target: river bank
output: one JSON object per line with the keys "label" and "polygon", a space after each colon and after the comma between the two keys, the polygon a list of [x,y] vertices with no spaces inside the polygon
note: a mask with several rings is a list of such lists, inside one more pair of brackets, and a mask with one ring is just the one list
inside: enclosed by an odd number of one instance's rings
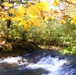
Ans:
{"label": "river bank", "polygon": [[36,45],[32,43],[30,43],[30,44],[23,48],[23,47],[15,45],[18,47],[16,47],[11,51],[5,51],[7,52],[1,51],[0,54],[0,58],[13,57],[19,56],[22,55],[33,52],[33,51],[38,49],[47,50],[53,50],[58,51],[62,49],[63,49],[63,47],[50,45]]}
{"label": "river bank", "polygon": [[[22,44],[23,43],[19,43],[15,44],[17,43],[12,44],[11,49],[11,51],[9,46],[6,45],[8,44],[3,45],[1,49],[0,47],[0,58],[12,57],[13,55],[13,57],[18,56],[32,52],[38,48],[39,48],[37,45],[32,42],[28,42],[26,45],[26,43]],[[3,49],[7,49],[7,50],[3,50]],[[9,49],[10,50],[8,50],[8,49]]]}

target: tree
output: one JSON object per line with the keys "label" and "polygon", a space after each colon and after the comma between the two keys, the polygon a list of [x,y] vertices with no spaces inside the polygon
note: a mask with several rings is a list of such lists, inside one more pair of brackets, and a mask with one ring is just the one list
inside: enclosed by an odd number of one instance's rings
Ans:
{"label": "tree", "polygon": [[[33,4],[30,2],[28,2],[24,4],[19,4],[23,1],[21,0],[21,1],[16,8],[13,6],[13,3],[3,2],[4,3],[0,4],[4,6],[4,9],[1,5],[0,12],[1,10],[0,15],[0,22],[3,26],[5,24],[7,27],[7,32],[6,34],[11,32],[9,30],[10,28],[13,23],[17,23],[19,25],[16,25],[20,28],[25,28],[25,30],[23,29],[22,31],[24,32],[21,32],[21,35],[23,38],[24,41],[24,35],[25,37],[24,33],[27,32],[28,32],[28,31],[31,27],[35,26],[39,27],[39,26],[44,23],[49,27],[50,27],[54,26],[50,24],[51,22],[55,24],[54,25],[56,25],[56,27],[64,27],[66,30],[65,29],[66,34],[58,34],[58,35],[56,34],[58,37],[59,38],[62,40],[60,41],[64,41],[66,40],[61,38],[63,37],[59,37],[59,36],[63,35],[64,37],[67,33],[67,31],[69,32],[69,30],[71,34],[72,33],[71,30],[72,28],[73,30],[72,25],[75,26],[76,26],[76,8],[75,3],[74,1],[76,0],[53,0],[55,1],[51,4],[50,4],[47,2],[43,2],[39,0],[37,0],[39,1]],[[52,27],[51,29],[49,32],[52,31],[53,34],[54,31]],[[71,29],[68,30],[68,24],[69,26],[70,24]],[[71,35],[70,33],[67,37]],[[8,8],[5,8],[6,7]],[[75,31],[74,32],[75,34]],[[8,39],[8,36],[7,37]]]}

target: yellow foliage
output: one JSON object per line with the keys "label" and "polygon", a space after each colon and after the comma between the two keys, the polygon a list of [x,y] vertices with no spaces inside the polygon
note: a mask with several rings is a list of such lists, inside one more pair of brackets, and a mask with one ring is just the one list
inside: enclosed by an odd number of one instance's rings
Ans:
{"label": "yellow foliage", "polygon": [[6,15],[5,12],[0,12],[0,16],[5,16]]}
{"label": "yellow foliage", "polygon": [[76,15],[75,13],[72,17],[75,21],[76,19]]}
{"label": "yellow foliage", "polygon": [[5,21],[7,18],[7,16],[5,12],[0,12],[0,16],[2,21]]}
{"label": "yellow foliage", "polygon": [[19,21],[19,26],[22,26],[22,24],[27,31],[29,28],[29,26],[26,21],[21,21],[20,23]]}
{"label": "yellow foliage", "polygon": [[40,17],[39,20],[40,23],[44,23],[44,21],[42,17]]}
{"label": "yellow foliage", "polygon": [[50,4],[46,2],[38,2],[40,3],[36,3],[36,7],[41,11],[50,11]]}
{"label": "yellow foliage", "polygon": [[53,5],[56,6],[60,3],[60,0],[54,0]]}
{"label": "yellow foliage", "polygon": [[74,7],[73,3],[72,5],[71,3],[68,7],[69,9],[73,9]]}
{"label": "yellow foliage", "polygon": [[28,32],[29,27],[26,23],[24,26],[24,27]]}
{"label": "yellow foliage", "polygon": [[12,7],[13,5],[11,3],[5,2],[4,1],[3,5],[8,7]]}
{"label": "yellow foliage", "polygon": [[33,17],[38,17],[40,13],[40,11],[41,10],[37,9],[36,5],[32,5],[32,6],[28,8],[27,13],[28,16]]}
{"label": "yellow foliage", "polygon": [[68,1],[72,3],[73,1],[74,0],[70,0]]}
{"label": "yellow foliage", "polygon": [[72,24],[76,22],[75,20],[72,20],[71,23]]}
{"label": "yellow foliage", "polygon": [[39,26],[40,26],[40,24],[37,18],[30,18],[28,21],[29,24],[33,26],[36,26],[34,25]]}
{"label": "yellow foliage", "polygon": [[62,19],[58,22],[61,24],[66,24],[66,21]]}
{"label": "yellow foliage", "polygon": [[22,6],[18,6],[18,9],[15,11],[15,15],[20,17],[25,15],[26,11],[26,10],[27,9]]}
{"label": "yellow foliage", "polygon": [[32,5],[29,1],[27,4],[28,8],[29,7]]}
{"label": "yellow foliage", "polygon": [[72,19],[71,24],[75,23],[76,21],[76,14],[75,14],[72,16],[73,20]]}
{"label": "yellow foliage", "polygon": [[76,0],[69,0],[70,3],[76,3]]}
{"label": "yellow foliage", "polygon": [[19,17],[13,17],[12,21],[13,20],[14,21],[18,21],[19,19]]}
{"label": "yellow foliage", "polygon": [[10,10],[9,8],[9,13],[13,14],[15,11],[12,7]]}
{"label": "yellow foliage", "polygon": [[27,11],[27,15],[31,17],[38,17],[40,15],[41,11],[50,11],[50,4],[46,2],[39,2],[41,3],[36,3],[36,4],[29,7]]}
{"label": "yellow foliage", "polygon": [[50,14],[54,13],[54,11],[51,7],[50,12]]}
{"label": "yellow foliage", "polygon": [[7,19],[12,21],[13,18],[11,16],[7,16]]}
{"label": "yellow foliage", "polygon": [[60,11],[54,10],[54,14],[57,16],[60,15]]}
{"label": "yellow foliage", "polygon": [[47,14],[44,13],[41,15],[43,20],[46,21],[48,18]]}
{"label": "yellow foliage", "polygon": [[16,22],[20,21],[23,21],[23,17],[12,17],[12,21],[18,21]]}
{"label": "yellow foliage", "polygon": [[0,10],[2,10],[2,7],[0,5]]}
{"label": "yellow foliage", "polygon": [[[37,3],[33,5],[33,4],[30,3],[26,4],[26,7],[22,6],[21,5],[16,8],[18,9],[10,8],[6,10],[4,7],[3,9],[0,5],[0,12],[1,10],[0,15],[0,19],[1,21],[5,21],[5,20],[9,19],[13,21],[17,21],[19,24],[20,27],[22,24],[27,31],[29,27],[32,26],[40,26],[41,21],[42,22],[46,22],[44,21],[48,20],[48,17],[51,21],[52,20],[55,18],[56,19],[60,19],[60,16],[62,13],[61,20],[57,23],[61,24],[59,23],[64,24],[66,24],[66,21],[64,19],[68,17],[68,16],[65,10],[60,10],[62,11],[54,10],[55,9],[51,8],[51,5],[49,3],[45,2],[37,2]],[[70,3],[68,8],[70,8],[67,10],[72,9],[72,11],[74,7],[75,8],[74,5],[72,5],[72,2],[75,2],[76,0],[69,0],[67,1],[71,2],[71,5]],[[59,5],[60,1],[61,0],[54,0],[53,5],[55,6]],[[72,17],[72,19],[71,23],[75,23],[76,21],[76,15],[75,13]],[[13,5],[9,3],[5,2],[4,1],[3,5],[8,7],[12,7]],[[76,11],[74,8],[74,12],[76,12]],[[11,14],[12,14],[12,16],[8,15]]]}
{"label": "yellow foliage", "polygon": [[54,19],[54,16],[50,15],[52,16],[49,16],[49,19],[52,20]]}
{"label": "yellow foliage", "polygon": [[19,26],[26,24],[26,21],[21,21],[20,23],[19,21]]}
{"label": "yellow foliage", "polygon": [[68,17],[68,15],[64,15],[62,16],[64,19]]}

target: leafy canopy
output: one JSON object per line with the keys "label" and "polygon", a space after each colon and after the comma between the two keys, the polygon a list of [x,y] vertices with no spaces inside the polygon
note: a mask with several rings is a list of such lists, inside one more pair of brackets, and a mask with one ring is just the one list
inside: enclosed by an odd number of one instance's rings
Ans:
{"label": "leafy canopy", "polygon": [[[76,12],[75,9],[76,11],[75,6],[76,8],[75,4],[74,6],[75,0],[66,0],[68,1],[64,0],[62,1],[66,2],[62,4],[61,0],[54,0],[53,4],[51,4],[47,2],[37,2],[34,4],[29,3],[26,5],[20,5],[20,4],[16,7],[18,8],[14,8],[14,5],[10,3],[5,2],[1,4],[5,7],[6,7],[8,8],[4,8],[0,6],[0,21],[3,22],[7,20],[11,20],[13,23],[14,21],[18,23],[19,26],[23,25],[26,30],[30,29],[28,28],[32,26],[33,26],[37,25],[35,26],[40,26],[41,23],[48,21],[56,20],[57,25],[58,24],[62,24],[64,25],[66,24],[66,20],[68,17],[71,21],[71,24],[74,24],[72,23],[76,24],[76,14],[74,12]],[[65,6],[62,8],[60,8],[60,6]],[[70,15],[70,13],[74,13],[75,14]],[[66,9],[68,6],[68,12]],[[56,9],[54,8],[59,7]]]}

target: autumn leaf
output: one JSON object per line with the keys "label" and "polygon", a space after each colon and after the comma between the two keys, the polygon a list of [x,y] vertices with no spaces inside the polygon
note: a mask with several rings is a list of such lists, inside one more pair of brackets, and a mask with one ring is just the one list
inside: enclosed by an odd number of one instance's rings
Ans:
{"label": "autumn leaf", "polygon": [[21,21],[20,23],[19,21],[19,26],[26,24],[26,21]]}
{"label": "autumn leaf", "polygon": [[0,5],[0,10],[2,10],[2,7]]}
{"label": "autumn leaf", "polygon": [[25,23],[24,27],[28,32],[29,27],[30,26],[26,24]]}
{"label": "autumn leaf", "polygon": [[68,1],[72,3],[73,1],[74,0],[70,0]]}
{"label": "autumn leaf", "polygon": [[36,3],[36,4],[29,7],[27,11],[27,15],[29,15],[31,17],[38,17],[39,16],[41,11],[50,11],[50,4],[46,2],[39,2],[41,3]]}
{"label": "autumn leaf", "polygon": [[29,26],[25,20],[18,23],[20,24],[17,25],[22,26],[23,25],[26,30],[28,30],[30,26]]}
{"label": "autumn leaf", "polygon": [[29,7],[33,4],[30,2],[28,2],[27,5]]}
{"label": "autumn leaf", "polygon": [[54,18],[54,16],[50,15],[49,18],[51,20],[55,19]]}
{"label": "autumn leaf", "polygon": [[5,12],[0,12],[0,16],[2,21],[5,21],[7,18],[7,16]]}
{"label": "autumn leaf", "polygon": [[69,0],[69,2],[74,3],[76,2],[76,0]]}
{"label": "autumn leaf", "polygon": [[73,3],[72,5],[71,3],[68,7],[69,9],[73,9],[74,7]]}
{"label": "autumn leaf", "polygon": [[62,19],[58,22],[61,24],[66,24],[66,21]]}
{"label": "autumn leaf", "polygon": [[53,5],[56,6],[60,3],[60,0],[54,0]]}
{"label": "autumn leaf", "polygon": [[13,4],[6,2],[4,2],[3,5],[8,7],[12,7],[13,5]]}
{"label": "autumn leaf", "polygon": [[72,24],[76,22],[75,20],[72,20],[71,23]]}
{"label": "autumn leaf", "polygon": [[76,15],[75,13],[72,17],[75,21],[76,19]]}
{"label": "autumn leaf", "polygon": [[33,26],[40,26],[40,24],[38,20],[38,18],[30,18],[28,21],[29,24]]}
{"label": "autumn leaf", "polygon": [[76,21],[76,15],[75,13],[72,17],[73,21],[72,19],[71,24],[75,23]]}
{"label": "autumn leaf", "polygon": [[18,17],[14,16],[16,17],[12,17],[12,21],[18,22],[19,21],[23,21],[23,17]]}
{"label": "autumn leaf", "polygon": [[64,15],[62,16],[64,19],[68,17],[68,15]]}
{"label": "autumn leaf", "polygon": [[46,21],[48,18],[47,14],[44,13],[41,15],[43,20]]}
{"label": "autumn leaf", "polygon": [[41,11],[50,11],[50,4],[46,2],[38,2],[40,3],[36,3],[36,7]]}
{"label": "autumn leaf", "polygon": [[32,6],[28,8],[27,13],[28,16],[33,17],[38,17],[40,13],[40,10],[36,8],[36,5],[32,5]]}
{"label": "autumn leaf", "polygon": [[60,15],[60,11],[54,10],[54,14],[57,16]]}
{"label": "autumn leaf", "polygon": [[18,9],[15,11],[15,15],[20,17],[25,15],[26,10],[27,9],[22,6],[18,6]]}
{"label": "autumn leaf", "polygon": [[15,11],[12,7],[10,10],[9,8],[9,13],[13,14]]}

